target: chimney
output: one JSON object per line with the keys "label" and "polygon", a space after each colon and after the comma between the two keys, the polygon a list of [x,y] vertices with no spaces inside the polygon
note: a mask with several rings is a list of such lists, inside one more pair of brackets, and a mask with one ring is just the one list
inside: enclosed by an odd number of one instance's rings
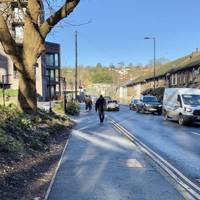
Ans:
{"label": "chimney", "polygon": [[191,59],[195,57],[200,55],[199,49],[197,47],[196,50],[193,52],[192,53],[190,57]]}

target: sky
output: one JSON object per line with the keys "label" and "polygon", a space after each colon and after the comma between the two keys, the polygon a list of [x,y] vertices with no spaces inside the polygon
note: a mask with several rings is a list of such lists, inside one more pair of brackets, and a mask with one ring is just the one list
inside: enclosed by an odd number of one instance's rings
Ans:
{"label": "sky", "polygon": [[[200,48],[200,0],[114,0],[81,0],[78,6],[70,16],[56,26],[46,39],[49,41],[60,43],[61,47],[61,66],[74,66],[75,54],[74,39],[75,31],[78,31],[78,64],[89,65],[95,66],[99,62],[104,66],[108,66],[112,64],[117,65],[121,62],[127,64],[131,63],[136,64],[146,64],[153,59],[153,40],[144,40],[144,37],[156,37],[156,58],[164,58],[172,60],[189,54],[197,48]],[[73,26],[82,24],[81,26]]]}

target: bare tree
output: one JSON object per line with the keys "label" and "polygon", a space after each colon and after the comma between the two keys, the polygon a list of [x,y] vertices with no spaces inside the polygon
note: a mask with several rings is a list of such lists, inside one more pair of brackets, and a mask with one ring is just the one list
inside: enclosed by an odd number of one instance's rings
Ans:
{"label": "bare tree", "polygon": [[[0,14],[0,41],[6,54],[9,55],[19,73],[19,89],[18,100],[20,108],[24,111],[33,113],[37,111],[37,105],[36,82],[35,67],[37,60],[42,54],[45,48],[45,38],[55,25],[70,14],[78,4],[81,0],[65,0],[65,2],[58,10],[54,12],[44,21],[44,10],[42,1],[38,0],[18,0],[12,1],[6,0],[2,1],[2,0],[0,2],[1,7]],[[13,13],[9,11],[10,6],[13,2],[17,3],[19,9],[23,19],[23,40],[20,45],[16,42],[14,37],[10,29],[10,23]]]}

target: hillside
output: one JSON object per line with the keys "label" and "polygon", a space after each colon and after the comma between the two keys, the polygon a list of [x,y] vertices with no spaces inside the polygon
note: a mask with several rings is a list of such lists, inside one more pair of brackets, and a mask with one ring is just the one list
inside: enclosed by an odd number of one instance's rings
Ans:
{"label": "hillside", "polygon": [[[116,86],[118,86],[129,80],[134,80],[142,76],[147,74],[152,71],[152,68],[144,67],[133,67],[119,68],[115,68],[101,67],[103,68],[89,67],[79,66],[78,69],[78,85],[82,87],[87,88],[87,86],[98,83],[106,84],[113,84]],[[61,69],[61,76],[66,78],[67,82],[67,86],[69,89],[74,87],[74,75],[75,73],[74,68],[68,68],[70,67],[66,68]]]}
{"label": "hillside", "polygon": [[[117,67],[104,67],[100,65],[102,64],[97,64],[96,67],[91,67],[79,66],[78,69],[78,86],[84,88],[91,87],[91,85],[96,84],[111,84],[113,88],[115,88],[121,85],[122,85],[128,81],[141,81],[154,76],[154,69],[151,62],[151,66],[150,64],[146,66],[139,66]],[[158,76],[162,75],[170,71],[170,70],[184,67],[185,65],[189,63],[194,62],[199,59],[200,59],[200,53],[197,51],[191,54],[163,64],[158,60],[158,62],[156,61],[155,75]],[[66,68],[63,68],[61,71],[62,76],[66,78],[67,82],[67,87],[71,90],[74,86],[74,68],[68,68],[70,67]]]}

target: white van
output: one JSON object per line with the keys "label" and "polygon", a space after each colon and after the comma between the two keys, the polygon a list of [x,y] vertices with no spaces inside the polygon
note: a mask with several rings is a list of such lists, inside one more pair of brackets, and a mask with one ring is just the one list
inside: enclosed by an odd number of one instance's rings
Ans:
{"label": "white van", "polygon": [[164,92],[163,103],[163,110],[164,118],[165,120],[170,119],[177,120],[180,125],[182,125],[188,122],[200,122],[200,89],[190,88],[166,88]]}

